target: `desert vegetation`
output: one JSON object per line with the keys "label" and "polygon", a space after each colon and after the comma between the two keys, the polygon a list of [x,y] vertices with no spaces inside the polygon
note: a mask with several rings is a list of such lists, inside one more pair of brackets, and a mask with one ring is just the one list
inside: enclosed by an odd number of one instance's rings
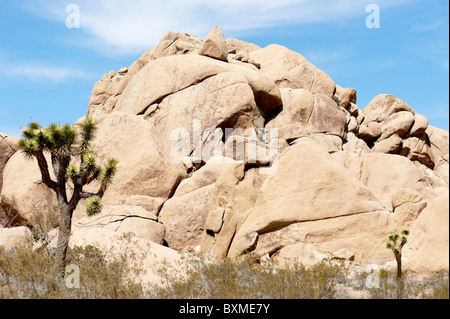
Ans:
{"label": "desert vegetation", "polygon": [[420,280],[415,280],[404,273],[401,281],[397,280],[395,271],[380,270],[380,287],[368,288],[365,284],[369,272],[355,271],[345,264],[328,261],[306,267],[301,264],[294,263],[284,267],[256,263],[247,258],[239,261],[224,260],[220,261],[208,261],[187,255],[185,260],[190,266],[186,276],[181,277],[171,272],[171,267],[162,267],[157,271],[166,279],[163,284],[145,285],[135,280],[141,271],[130,255],[113,256],[91,246],[68,248],[67,262],[78,267],[80,271],[79,287],[67,286],[67,277],[62,276],[54,256],[26,245],[20,245],[10,249],[0,248],[0,298],[33,298],[56,299],[73,298],[108,299],[124,298],[179,299],[335,299],[358,298],[420,298],[449,299],[449,280],[448,273],[442,272]]}
{"label": "desert vegetation", "polygon": [[[58,245],[56,249],[56,257],[60,264],[60,268],[64,269],[72,221],[72,215],[81,199],[86,199],[86,214],[93,215],[100,213],[102,208],[101,200],[117,169],[117,159],[109,158],[103,169],[98,164],[98,157],[95,151],[91,149],[90,143],[95,134],[97,127],[94,121],[87,118],[83,123],[79,124],[80,130],[78,131],[69,124],[62,126],[58,124],[52,124],[44,128],[34,121],[22,130],[22,139],[18,140],[18,145],[27,159],[36,159],[42,178],[42,183],[50,189],[55,192],[61,213],[60,216]],[[96,193],[84,192],[83,187],[96,180],[101,180],[101,185]],[[52,179],[49,169],[49,165],[45,154],[51,154],[51,165],[56,179]],[[71,198],[67,196],[69,180],[72,184]],[[79,166],[74,164],[74,159],[79,159]]]}

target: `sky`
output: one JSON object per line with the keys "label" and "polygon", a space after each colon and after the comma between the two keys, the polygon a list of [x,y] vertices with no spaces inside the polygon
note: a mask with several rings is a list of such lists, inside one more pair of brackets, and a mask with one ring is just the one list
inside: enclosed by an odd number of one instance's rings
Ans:
{"label": "sky", "polygon": [[18,137],[21,129],[33,119],[45,126],[51,123],[72,123],[86,114],[92,87],[107,72],[129,66],[147,50],[157,45],[166,31],[186,32],[204,38],[214,25],[222,26],[225,37],[237,38],[264,47],[275,42],[299,53],[330,76],[341,87],[351,87],[357,89],[357,105],[361,110],[378,94],[392,94],[407,102],[416,112],[426,117],[432,125],[449,131],[449,2],[445,0],[270,0],[263,1],[245,0],[169,0],[161,1],[139,0],[126,1],[118,0],[0,0],[0,132]]}

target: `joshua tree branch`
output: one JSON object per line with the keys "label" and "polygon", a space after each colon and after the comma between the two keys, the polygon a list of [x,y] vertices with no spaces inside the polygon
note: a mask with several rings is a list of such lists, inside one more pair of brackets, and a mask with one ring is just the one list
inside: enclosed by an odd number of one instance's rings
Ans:
{"label": "joshua tree branch", "polygon": [[42,182],[48,187],[56,192],[57,190],[57,183],[51,179],[50,174],[48,169],[48,165],[47,160],[46,160],[42,150],[39,150],[35,155],[36,159],[37,159],[42,178]]}

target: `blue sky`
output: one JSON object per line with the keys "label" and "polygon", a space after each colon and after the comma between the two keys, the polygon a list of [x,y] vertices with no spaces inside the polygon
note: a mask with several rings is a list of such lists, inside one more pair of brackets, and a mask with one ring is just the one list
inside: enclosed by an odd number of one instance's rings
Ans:
{"label": "blue sky", "polygon": [[[165,32],[171,30],[191,33],[203,38],[214,25],[221,25],[225,35],[257,44],[262,47],[272,43],[280,44],[302,54],[310,61],[329,75],[339,85],[357,89],[357,104],[362,110],[377,94],[386,93],[395,95],[409,103],[415,111],[426,116],[432,125],[449,130],[449,3],[445,0],[324,0],[320,1],[298,0],[255,1],[251,0],[167,0],[163,1],[75,0],[0,0],[0,132],[16,136],[20,135],[20,127],[28,124],[32,118],[45,126],[53,122],[72,123],[86,113],[93,84],[106,73],[129,65],[148,49],[156,45]],[[366,28],[366,6],[373,3],[380,8],[380,28]],[[67,28],[66,19],[70,13],[65,10],[70,3],[78,6],[80,13],[80,28]]]}

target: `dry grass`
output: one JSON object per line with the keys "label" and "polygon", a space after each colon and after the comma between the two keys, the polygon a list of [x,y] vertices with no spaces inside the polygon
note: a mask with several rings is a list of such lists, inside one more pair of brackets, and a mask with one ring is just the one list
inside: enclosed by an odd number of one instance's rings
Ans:
{"label": "dry grass", "polygon": [[422,280],[413,280],[405,273],[401,280],[397,280],[394,272],[381,270],[379,274],[379,287],[369,289],[365,284],[367,277],[371,273],[351,271],[348,264],[326,261],[307,268],[300,264],[292,263],[287,267],[275,267],[269,263],[260,264],[248,259],[237,261],[224,260],[211,262],[195,257],[188,257],[185,261],[191,266],[185,276],[171,273],[169,267],[160,268],[159,274],[166,282],[157,286],[145,286],[141,283],[133,281],[143,271],[130,253],[115,257],[92,246],[83,247],[75,247],[69,250],[67,264],[76,265],[80,271],[80,288],[66,287],[66,279],[59,273],[51,250],[45,249],[33,250],[31,245],[24,245],[10,249],[0,248],[0,299],[9,298],[22,299],[62,299],[66,298],[77,299],[135,299],[142,298],[165,299],[337,299],[354,298],[407,299],[411,298],[432,299],[449,299],[449,279],[448,272],[442,272]]}

